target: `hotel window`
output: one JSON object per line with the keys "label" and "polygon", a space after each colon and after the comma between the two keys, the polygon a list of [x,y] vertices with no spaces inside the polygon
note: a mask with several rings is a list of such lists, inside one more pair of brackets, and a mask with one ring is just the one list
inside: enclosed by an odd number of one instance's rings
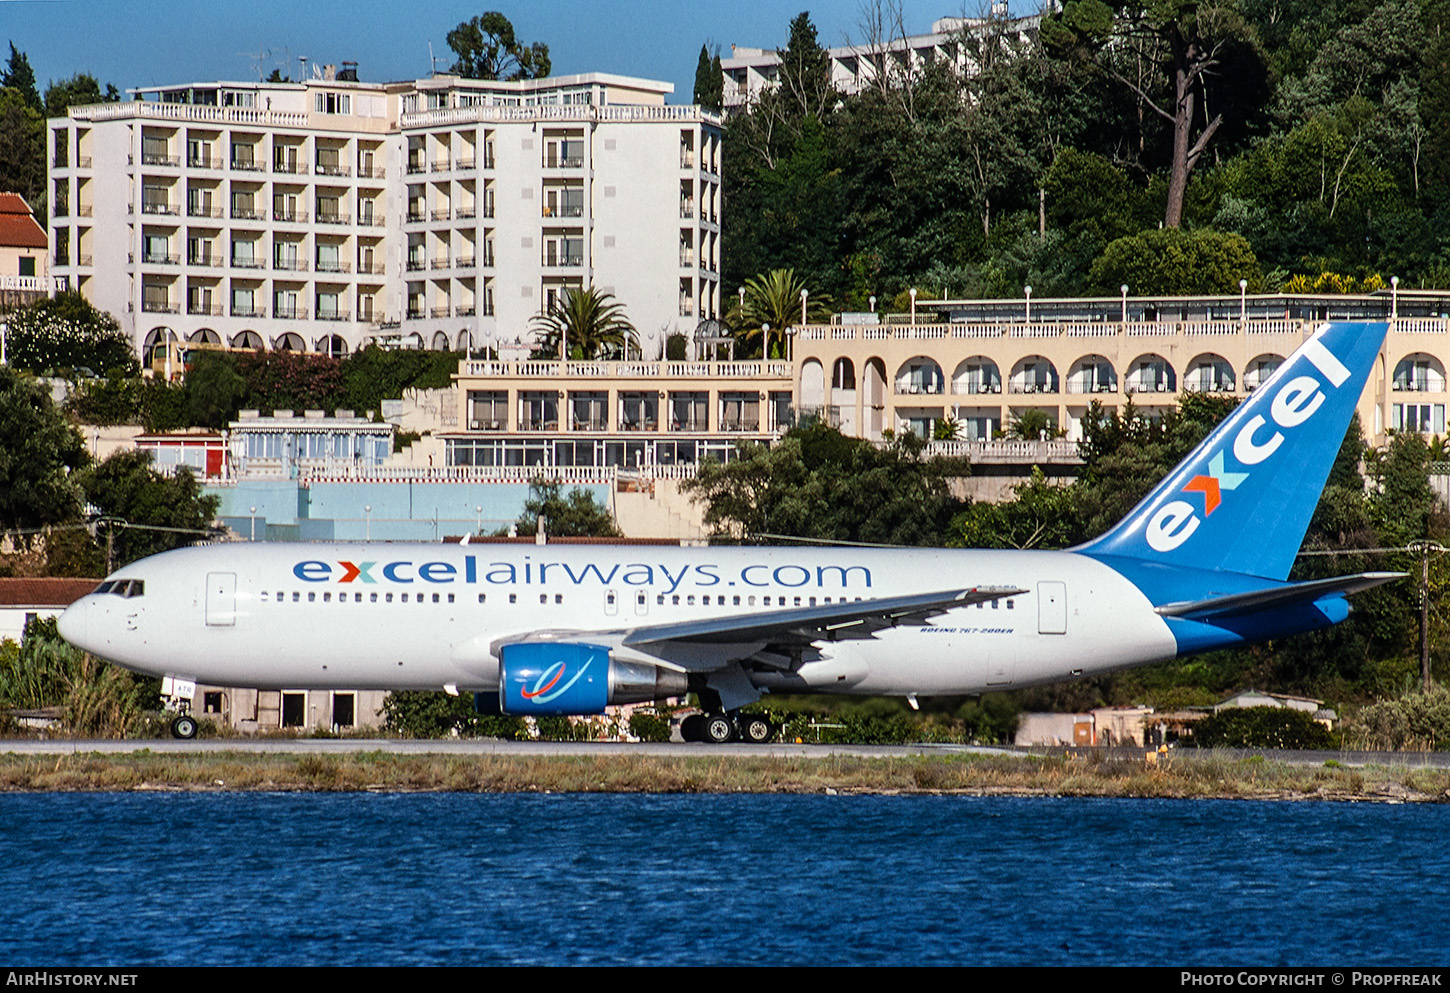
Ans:
{"label": "hotel window", "polygon": [[314,105],[316,113],[322,114],[347,115],[351,113],[350,104],[350,95],[341,93],[324,93],[315,94]]}

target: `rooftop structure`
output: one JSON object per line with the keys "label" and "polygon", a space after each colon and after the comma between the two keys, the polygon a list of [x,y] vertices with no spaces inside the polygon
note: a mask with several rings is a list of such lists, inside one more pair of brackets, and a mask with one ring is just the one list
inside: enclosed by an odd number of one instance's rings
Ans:
{"label": "rooftop structure", "polygon": [[719,314],[720,131],[718,118],[696,107],[664,105],[671,84],[596,73],[515,82],[466,80],[446,75],[398,83],[363,83],[348,69],[298,83],[206,82],[135,90],[136,101],[78,107],[49,122],[48,159],[54,206],[49,245],[55,274],[118,317],[143,352],[168,339],[341,355],[372,341],[400,346],[526,352],[532,344],[531,320],[570,287],[595,286],[614,295],[640,332],[643,355],[659,355],[666,337]]}
{"label": "rooftop structure", "polygon": [[[968,37],[997,31],[1023,38],[1036,31],[1040,17],[1010,18],[1005,0],[993,0],[989,17],[943,17],[932,23],[930,34],[889,36],[828,49],[832,84],[839,93],[849,94],[916,73],[928,64],[946,62],[967,73],[976,69]],[[724,107],[727,114],[752,104],[761,93],[779,86],[780,50],[732,45],[730,56],[720,59],[724,82]]]}

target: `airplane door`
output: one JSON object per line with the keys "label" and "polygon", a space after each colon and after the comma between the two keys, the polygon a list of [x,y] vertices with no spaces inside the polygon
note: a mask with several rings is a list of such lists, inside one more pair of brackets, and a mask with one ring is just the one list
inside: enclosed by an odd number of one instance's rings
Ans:
{"label": "airplane door", "polygon": [[615,616],[618,612],[618,600],[617,591],[613,589],[609,589],[605,591],[605,612],[607,616]]}
{"label": "airplane door", "polygon": [[235,622],[236,594],[236,575],[232,573],[208,573],[206,595],[206,625],[211,626],[233,626]]}
{"label": "airplane door", "polygon": [[635,613],[640,616],[648,615],[648,597],[646,591],[642,590],[636,590],[635,597]]}
{"label": "airplane door", "polygon": [[1064,582],[1051,581],[1038,583],[1039,634],[1065,634],[1067,630],[1066,586]]}
{"label": "airplane door", "polygon": [[987,677],[986,681],[989,686],[1006,686],[1012,683],[1014,676],[1017,650],[1015,638],[1012,634],[994,636],[994,641],[989,642],[987,650]]}

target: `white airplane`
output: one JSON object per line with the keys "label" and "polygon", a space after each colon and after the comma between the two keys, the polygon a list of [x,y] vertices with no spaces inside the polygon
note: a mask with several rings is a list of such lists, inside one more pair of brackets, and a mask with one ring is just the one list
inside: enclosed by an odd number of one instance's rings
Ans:
{"label": "white airplane", "polygon": [[[680,548],[616,545],[226,543],[171,551],[124,566],[62,614],[58,628],[70,643],[135,671],[180,682],[282,689],[425,689],[475,693],[480,709],[519,715],[591,714],[609,705],[698,693],[709,714],[685,730],[701,740],[766,740],[774,731],[764,718],[738,711],[771,690],[905,696],[966,695],[1075,679],[1180,656],[1323,628],[1348,617],[1347,595],[1399,577],[1399,573],[1368,573],[1310,582],[1285,582],[1386,330],[1386,324],[1325,324],[1115,527],[1097,539],[1067,551],[757,547]],[[172,732],[195,733],[195,721],[182,714]]]}

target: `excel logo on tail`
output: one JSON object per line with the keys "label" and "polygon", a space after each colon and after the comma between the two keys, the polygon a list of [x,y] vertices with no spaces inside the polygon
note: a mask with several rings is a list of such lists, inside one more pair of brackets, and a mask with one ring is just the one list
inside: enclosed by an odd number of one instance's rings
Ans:
{"label": "excel logo on tail", "polygon": [[[1230,428],[1232,443],[1219,448],[1208,462],[1208,474],[1197,473],[1179,491],[1202,499],[1202,517],[1195,503],[1185,499],[1173,499],[1155,511],[1147,525],[1145,537],[1150,547],[1159,552],[1169,552],[1181,546],[1197,530],[1203,519],[1214,513],[1224,502],[1225,494],[1238,490],[1252,475],[1255,467],[1268,461],[1286,440],[1283,431],[1298,428],[1314,416],[1326,399],[1323,382],[1314,375],[1301,374],[1280,383],[1268,403],[1271,422],[1261,414],[1248,415],[1247,409],[1230,417],[1230,424],[1238,420],[1237,429]],[[1298,353],[1326,379],[1330,387],[1339,388],[1350,378],[1350,372],[1317,337],[1306,341]],[[1228,449],[1244,471],[1230,471],[1225,467]],[[1252,403],[1252,409],[1262,409],[1263,403]]]}
{"label": "excel logo on tail", "polygon": [[1224,468],[1224,452],[1219,450],[1210,461],[1209,474],[1196,476],[1183,487],[1183,492],[1198,492],[1203,494],[1205,503],[1204,512],[1205,516],[1211,515],[1221,502],[1221,492],[1235,490],[1250,475],[1245,472],[1227,472]]}

